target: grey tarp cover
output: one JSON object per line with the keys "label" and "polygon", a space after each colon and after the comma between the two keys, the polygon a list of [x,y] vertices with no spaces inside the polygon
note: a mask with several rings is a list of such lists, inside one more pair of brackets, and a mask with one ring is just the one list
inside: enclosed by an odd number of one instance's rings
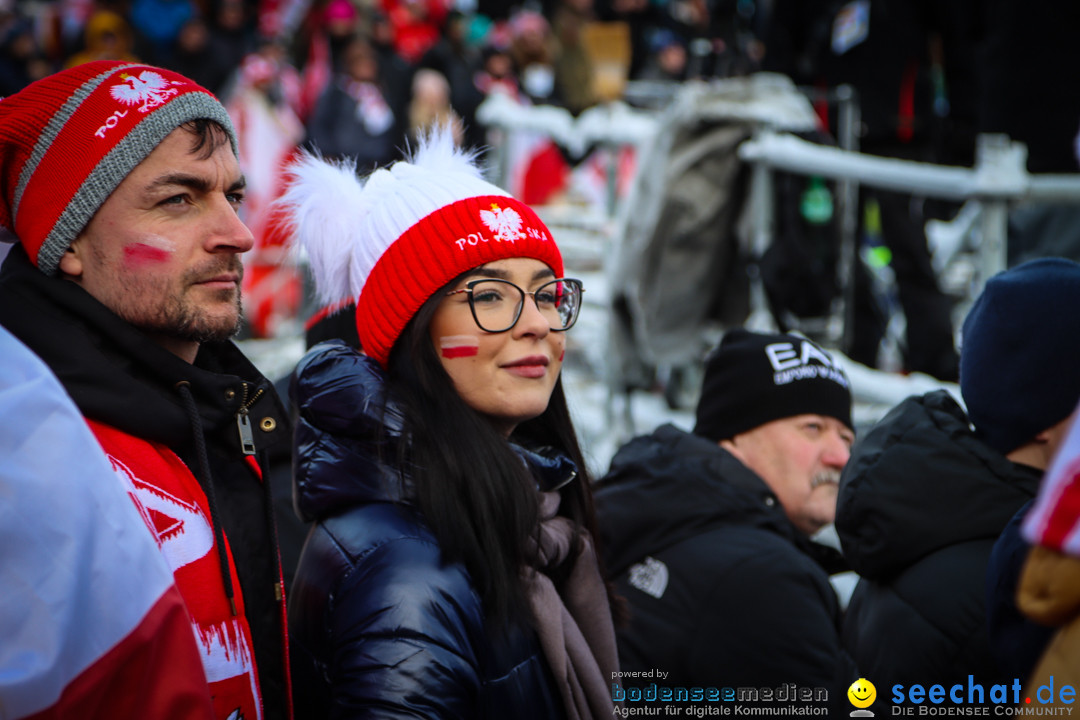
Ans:
{"label": "grey tarp cover", "polygon": [[625,388],[648,386],[652,368],[691,365],[700,361],[707,346],[707,324],[736,325],[744,319],[748,308],[745,242],[739,239],[739,221],[745,203],[748,169],[738,158],[736,148],[762,125],[793,131],[813,130],[816,120],[810,103],[784,76],[762,75],[684,86],[658,119],[656,136],[642,148],[638,171],[619,220],[611,272],[614,310],[610,338],[610,370],[615,385]]}

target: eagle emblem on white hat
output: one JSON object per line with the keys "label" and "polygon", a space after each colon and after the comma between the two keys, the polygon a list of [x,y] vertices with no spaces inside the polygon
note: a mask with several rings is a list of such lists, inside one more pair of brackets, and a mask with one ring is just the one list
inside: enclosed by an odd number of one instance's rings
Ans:
{"label": "eagle emblem on white hat", "polygon": [[490,210],[480,210],[480,217],[489,230],[493,232],[497,240],[513,242],[524,237],[523,226],[523,220],[518,212],[511,208],[501,208],[493,202]]}

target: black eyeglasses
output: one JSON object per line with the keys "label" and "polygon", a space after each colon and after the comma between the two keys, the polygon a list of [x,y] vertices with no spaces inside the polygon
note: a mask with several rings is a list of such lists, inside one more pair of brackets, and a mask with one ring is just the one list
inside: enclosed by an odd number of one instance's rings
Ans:
{"label": "black eyeglasses", "polygon": [[448,292],[447,296],[467,292],[471,312],[478,327],[486,332],[497,333],[507,331],[514,327],[520,318],[526,294],[531,296],[541,314],[547,318],[551,331],[565,331],[574,325],[580,312],[582,296],[584,289],[580,280],[568,278],[560,278],[548,282],[531,292],[527,292],[512,282],[499,279],[481,279],[468,282],[464,288]]}

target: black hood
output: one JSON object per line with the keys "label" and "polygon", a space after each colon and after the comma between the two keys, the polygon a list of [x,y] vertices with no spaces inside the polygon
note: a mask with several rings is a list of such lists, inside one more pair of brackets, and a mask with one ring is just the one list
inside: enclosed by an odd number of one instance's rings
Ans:
{"label": "black hood", "polygon": [[[84,415],[134,435],[174,447],[191,445],[191,423],[177,390],[177,383],[187,381],[199,407],[199,414],[210,441],[234,448],[240,443],[236,416],[242,406],[251,405],[253,417],[272,416],[279,419],[287,416],[270,384],[231,341],[204,343],[193,365],[184,361],[120,318],[75,283],[45,275],[32,265],[21,245],[13,246],[0,271],[0,323],[17,336],[51,367]],[[289,428],[281,422],[275,430],[255,432],[254,438],[260,449],[288,441]]]}
{"label": "black hood", "polygon": [[294,503],[302,520],[313,521],[335,514],[355,504],[402,501],[407,493],[397,463],[403,420],[396,407],[385,402],[383,369],[371,358],[363,355],[338,339],[315,345],[300,361],[294,371],[290,386],[290,397],[298,412],[294,449]]}
{"label": "black hood", "polygon": [[621,448],[613,458],[610,471],[600,482],[595,493],[602,545],[609,572],[617,576],[647,555],[653,554],[715,526],[736,524],[760,527],[780,534],[809,551],[810,542],[791,525],[777,499],[764,482],[732,455],[711,441],[683,431],[671,425],[663,425],[650,435],[636,438]]}
{"label": "black hood", "polygon": [[1019,507],[1036,494],[1042,472],[1013,463],[975,438],[965,413],[944,390],[906,399],[892,410],[857,443],[841,477],[836,524],[846,558],[856,572],[871,579],[886,579],[937,549],[967,541],[997,537]]}

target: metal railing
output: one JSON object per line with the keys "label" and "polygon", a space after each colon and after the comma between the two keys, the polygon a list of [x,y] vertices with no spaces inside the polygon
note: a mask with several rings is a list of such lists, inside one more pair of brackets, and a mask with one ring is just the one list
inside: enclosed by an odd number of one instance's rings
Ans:
{"label": "metal railing", "polygon": [[971,296],[977,296],[985,280],[1007,267],[1007,227],[1009,206],[1021,202],[1080,204],[1080,175],[1032,175],[1026,171],[1027,147],[1000,134],[978,135],[974,168],[964,168],[874,156],[809,142],[762,126],[753,138],[739,146],[739,156],[753,167],[752,207],[754,232],[751,256],[758,259],[772,242],[772,171],[821,176],[837,181],[841,190],[842,223],[838,282],[845,291],[841,295],[841,307],[833,311],[845,319],[843,345],[848,348],[851,329],[852,291],[851,273],[856,256],[857,222],[853,212],[859,185],[926,197],[958,201],[975,200],[979,207],[978,227],[981,235],[978,270]]}
{"label": "metal railing", "polygon": [[[1020,203],[1080,204],[1080,175],[1032,175],[1026,169],[1027,147],[1003,135],[979,135],[974,166],[970,168],[941,165],[869,155],[858,151],[859,100],[852,89],[843,86],[829,90],[828,102],[836,107],[838,147],[812,143],[784,130],[767,117],[750,118],[757,125],[753,137],[739,145],[738,156],[752,168],[748,211],[753,222],[746,252],[751,265],[751,310],[763,318],[768,312],[762,280],[752,272],[775,238],[774,172],[824,177],[835,182],[839,227],[839,254],[836,283],[842,289],[825,325],[833,328],[831,341],[847,349],[851,344],[855,264],[858,260],[858,197],[860,185],[933,199],[968,201],[965,221],[977,234],[980,243],[973,250],[975,271],[969,293],[975,298],[988,278],[1007,267],[1008,248],[1007,235],[1009,208]],[[644,149],[664,130],[660,112],[638,110],[618,103],[591,109],[575,119],[563,110],[547,107],[526,108],[491,99],[482,106],[481,119],[497,132],[510,133],[520,130],[545,132],[575,156],[591,144],[613,147],[630,143]],[[498,182],[507,178],[506,156],[496,144]],[[672,104],[695,97],[692,88],[682,87],[673,95]],[[614,214],[614,196],[607,212]]]}

